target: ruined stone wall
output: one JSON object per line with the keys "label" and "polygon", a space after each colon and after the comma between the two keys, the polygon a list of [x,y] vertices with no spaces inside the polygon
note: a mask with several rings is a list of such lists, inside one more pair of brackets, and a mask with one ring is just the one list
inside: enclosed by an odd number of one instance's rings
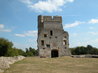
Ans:
{"label": "ruined stone wall", "polygon": [[5,70],[9,68],[10,68],[10,64],[12,64],[25,58],[24,56],[17,56],[13,57],[0,57],[0,73],[3,73],[4,71]]}
{"label": "ruined stone wall", "polygon": [[50,16],[38,16],[38,43],[39,55],[42,57],[51,57],[52,55],[52,50],[57,50],[58,54],[58,58],[60,56],[70,55],[70,52],[68,48],[69,48],[69,42],[68,38],[69,36],[67,31],[66,33],[63,29],[62,22],[62,17],[60,16],[52,16],[54,17]]}

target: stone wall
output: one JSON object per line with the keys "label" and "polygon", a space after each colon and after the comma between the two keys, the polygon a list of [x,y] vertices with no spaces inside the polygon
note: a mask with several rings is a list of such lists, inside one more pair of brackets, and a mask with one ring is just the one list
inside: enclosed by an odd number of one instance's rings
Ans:
{"label": "stone wall", "polygon": [[71,55],[69,48],[69,36],[67,31],[64,31],[62,23],[62,17],[60,16],[40,16],[42,15],[38,16],[38,37],[37,41],[38,45],[37,44],[39,51],[39,56],[42,57],[53,57],[54,54],[54,57],[58,57]]}
{"label": "stone wall", "polygon": [[10,68],[10,64],[12,64],[25,58],[24,56],[17,56],[13,57],[0,57],[0,73],[3,73],[5,69]]}
{"label": "stone wall", "polygon": [[98,55],[73,55],[70,57],[79,58],[98,58]]}

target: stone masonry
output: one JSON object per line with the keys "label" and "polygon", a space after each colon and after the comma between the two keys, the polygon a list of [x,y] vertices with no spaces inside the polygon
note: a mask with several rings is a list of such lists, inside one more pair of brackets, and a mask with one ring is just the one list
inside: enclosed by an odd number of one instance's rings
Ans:
{"label": "stone masonry", "polygon": [[38,44],[39,56],[42,57],[51,57],[49,58],[54,57],[68,56],[72,54],[70,52],[69,49],[69,37],[68,32],[67,32],[63,30],[62,21],[62,17],[60,16],[43,16],[39,15],[38,18],[38,39],[37,40]]}

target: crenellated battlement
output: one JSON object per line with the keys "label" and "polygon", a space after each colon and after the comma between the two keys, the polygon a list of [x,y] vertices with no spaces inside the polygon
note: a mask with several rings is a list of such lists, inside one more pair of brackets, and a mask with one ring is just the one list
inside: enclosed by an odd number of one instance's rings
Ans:
{"label": "crenellated battlement", "polygon": [[39,18],[41,21],[42,22],[58,22],[62,23],[62,17],[60,16],[41,16],[40,14]]}
{"label": "crenellated battlement", "polygon": [[62,17],[60,16],[43,16],[39,15],[38,18],[38,23],[39,31],[41,31],[43,29],[56,29],[63,30],[62,21]]}

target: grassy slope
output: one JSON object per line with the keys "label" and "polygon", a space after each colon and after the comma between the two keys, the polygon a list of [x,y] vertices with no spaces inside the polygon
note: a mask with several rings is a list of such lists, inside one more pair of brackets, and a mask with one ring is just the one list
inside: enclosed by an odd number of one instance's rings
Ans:
{"label": "grassy slope", "polygon": [[93,58],[74,58],[68,57],[54,58],[44,58],[32,57],[28,57],[23,60],[16,63],[12,65],[11,64],[11,68],[6,70],[5,73],[98,73],[98,59],[96,58],[97,59]]}

